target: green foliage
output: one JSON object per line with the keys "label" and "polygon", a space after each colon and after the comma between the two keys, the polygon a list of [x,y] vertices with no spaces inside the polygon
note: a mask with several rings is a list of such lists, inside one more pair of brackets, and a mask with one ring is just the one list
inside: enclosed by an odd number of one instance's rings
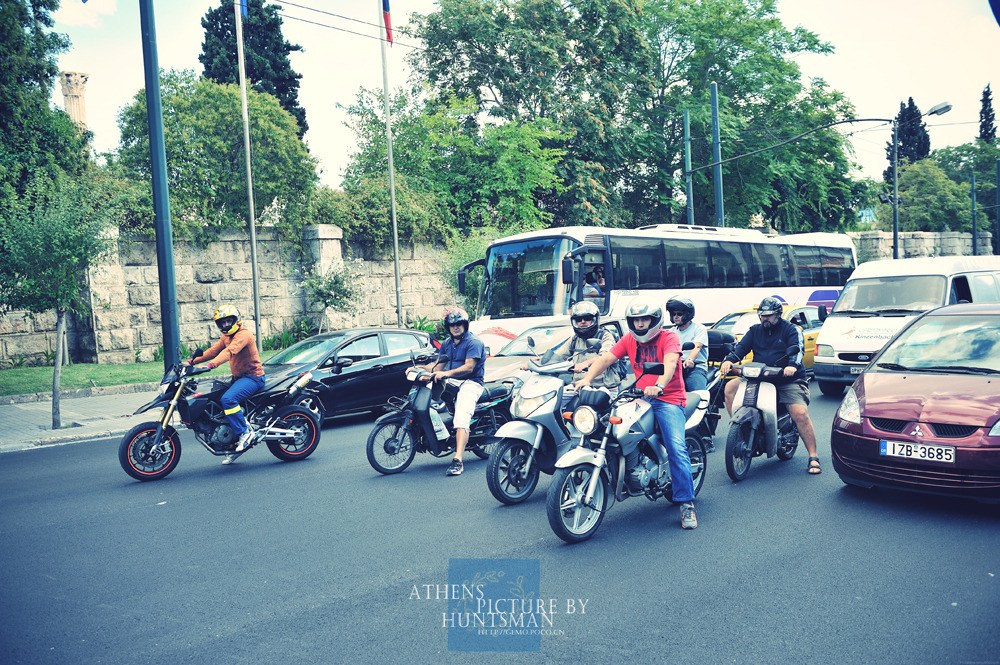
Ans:
{"label": "green foliage", "polygon": [[437,327],[435,323],[426,317],[421,316],[417,316],[413,323],[413,329],[429,333],[433,333]]}
{"label": "green foliage", "polygon": [[992,104],[992,97],[990,85],[988,84],[983,91],[981,102],[981,107],[979,116],[980,120],[980,128],[978,138],[988,143],[992,143],[996,138],[996,133],[995,116]]}
{"label": "green foliage", "polygon": [[363,293],[360,282],[355,272],[354,262],[330,266],[323,274],[314,267],[304,272],[301,285],[310,304],[343,312],[353,312],[358,310],[359,305],[358,301]]}
{"label": "green foliage", "polygon": [[[977,207],[986,209],[979,212],[977,221],[981,228],[986,227],[994,227],[1000,210],[993,208],[996,198],[996,164],[1000,157],[1000,142],[995,137],[993,141],[975,140],[967,144],[935,150],[930,157],[955,183],[970,183],[972,174],[976,175]],[[971,208],[971,200],[968,203]]]}
{"label": "green foliage", "polygon": [[[926,124],[922,122],[922,115],[910,96],[907,104],[900,103],[900,110],[896,117],[898,140],[898,155],[897,160],[901,163],[904,159],[913,164],[927,157],[930,152],[930,139],[926,129]],[[889,165],[883,174],[886,182],[891,183],[893,179],[892,165],[893,151],[893,144],[891,140],[886,145],[886,155]]]}
{"label": "green foliage", "polygon": [[[970,187],[968,183],[956,183],[932,160],[926,159],[913,164],[906,162],[900,163],[899,180],[899,230],[937,232],[948,231],[971,232]],[[892,210],[890,205],[881,205],[877,212],[880,220],[891,228]]]}
{"label": "green foliage", "polygon": [[289,330],[295,342],[297,342],[312,336],[316,331],[316,327],[309,321],[305,319],[294,320]]}
{"label": "green foliage", "polygon": [[[172,70],[161,77],[164,134],[173,231],[180,236],[205,239],[221,228],[245,228],[247,200],[245,162],[239,86],[195,78],[193,72]],[[315,162],[298,136],[298,125],[272,95],[248,90],[255,215],[260,222],[272,224],[288,232],[295,232],[308,221],[309,202],[318,179]],[[121,143],[117,156],[112,156],[113,167],[135,182],[151,181],[145,92],[140,90],[131,105],[119,112]]]}
{"label": "green foliage", "polygon": [[[302,51],[302,47],[285,41],[281,30],[283,22],[279,14],[280,5],[263,5],[263,0],[247,0],[248,15],[241,20],[244,40],[245,68],[247,81],[258,91],[269,94],[278,99],[282,107],[295,118],[299,126],[298,134],[300,139],[308,129],[304,110],[298,103],[299,82],[301,75],[292,70],[289,55],[294,52]],[[220,83],[239,83],[239,70],[236,35],[235,16],[232,2],[222,2],[219,7],[208,10],[201,23],[206,33],[199,60],[204,67],[204,77]]]}

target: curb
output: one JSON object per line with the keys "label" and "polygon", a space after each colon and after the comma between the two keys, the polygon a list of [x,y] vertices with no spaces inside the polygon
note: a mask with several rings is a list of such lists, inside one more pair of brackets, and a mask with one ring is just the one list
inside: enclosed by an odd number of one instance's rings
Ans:
{"label": "curb", "polygon": [[[66,390],[60,391],[60,399],[68,399],[114,395],[156,391],[160,385],[159,381],[150,383],[128,384],[113,386],[96,386],[89,388]],[[18,404],[48,401],[53,400],[51,392],[45,392],[0,396],[0,406]]]}

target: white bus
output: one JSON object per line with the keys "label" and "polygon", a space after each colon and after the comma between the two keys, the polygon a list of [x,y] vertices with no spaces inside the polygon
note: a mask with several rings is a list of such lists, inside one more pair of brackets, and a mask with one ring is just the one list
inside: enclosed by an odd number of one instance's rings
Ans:
{"label": "white bus", "polygon": [[[478,296],[469,300],[475,313],[471,328],[493,352],[528,327],[556,320],[564,321],[570,307],[583,298],[597,304],[603,315],[622,316],[635,296],[648,296],[664,302],[677,294],[692,299],[698,321],[710,324],[732,311],[754,305],[766,296],[774,296],[791,305],[833,305],[856,264],[853,242],[846,235],[827,233],[769,236],[755,230],[661,224],[632,229],[589,227],[564,227],[513,235],[491,243],[484,258],[464,266],[458,273],[459,288],[464,294],[467,274],[474,269],[483,267]],[[593,278],[603,270],[603,281]]]}

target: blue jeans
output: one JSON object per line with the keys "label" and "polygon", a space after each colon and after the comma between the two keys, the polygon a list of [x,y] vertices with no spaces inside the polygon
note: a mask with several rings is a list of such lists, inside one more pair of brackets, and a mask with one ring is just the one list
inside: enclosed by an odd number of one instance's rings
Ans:
{"label": "blue jeans", "polygon": [[707,369],[702,365],[697,365],[690,370],[688,374],[684,379],[686,391],[704,390],[707,386]]}
{"label": "blue jeans", "polygon": [[665,447],[667,451],[672,483],[673,500],[680,503],[686,503],[694,500],[694,492],[691,465],[685,442],[685,424],[683,407],[657,399],[651,399],[650,403]]}
{"label": "blue jeans", "polygon": [[243,411],[240,405],[241,402],[252,395],[263,387],[265,376],[244,376],[236,378],[220,399],[225,414],[234,434],[238,437],[246,431],[247,425]]}

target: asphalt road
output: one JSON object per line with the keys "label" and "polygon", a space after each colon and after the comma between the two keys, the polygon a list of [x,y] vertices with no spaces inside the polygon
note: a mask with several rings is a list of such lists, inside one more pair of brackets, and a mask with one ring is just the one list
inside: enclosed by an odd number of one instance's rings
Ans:
{"label": "asphalt road", "polygon": [[[260,446],[226,468],[183,433],[184,451],[177,470],[165,480],[146,484],[131,480],[117,465],[117,441],[104,440],[0,455],[0,663],[213,663],[578,663],[582,662],[915,664],[1000,663],[1000,509],[964,501],[844,487],[829,463],[829,423],[838,402],[812,391],[825,473],[808,477],[803,447],[790,462],[755,460],[747,481],[730,483],[720,451],[709,456],[708,477],[697,502],[698,530],[680,530],[677,507],[636,498],[614,506],[592,541],[566,546],[552,534],[543,512],[547,475],[525,505],[503,508],[488,494],[483,462],[467,456],[465,475],[445,478],[446,461],[421,454],[405,473],[385,478],[369,468],[363,448],[372,418],[357,418],[326,426],[318,453],[299,463],[280,463]],[[512,559],[538,566],[537,595],[550,611],[531,651],[504,653],[514,643],[501,639],[482,654],[449,649],[448,601],[441,599],[459,559]]]}

